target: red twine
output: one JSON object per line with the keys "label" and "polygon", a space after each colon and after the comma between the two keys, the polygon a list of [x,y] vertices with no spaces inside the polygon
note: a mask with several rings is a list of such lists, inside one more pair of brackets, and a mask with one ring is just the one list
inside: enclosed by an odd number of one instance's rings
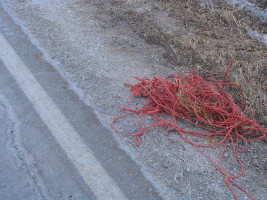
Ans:
{"label": "red twine", "polygon": [[[183,140],[194,146],[198,152],[202,154],[214,165],[217,170],[225,176],[225,182],[233,194],[236,199],[239,199],[235,191],[232,186],[235,186],[247,194],[251,199],[255,199],[248,191],[233,181],[244,174],[244,165],[238,154],[240,152],[244,152],[248,147],[250,141],[263,139],[267,140],[266,135],[267,129],[259,125],[256,121],[252,119],[254,110],[244,105],[244,96],[240,87],[234,83],[226,83],[226,78],[233,64],[232,61],[227,70],[223,75],[223,80],[218,80],[214,78],[203,78],[195,72],[189,72],[178,74],[173,74],[165,78],[155,77],[153,80],[147,79],[134,78],[140,82],[134,85],[125,83],[125,85],[131,87],[132,94],[129,99],[129,103],[133,108],[122,107],[122,110],[127,110],[129,113],[115,119],[112,123],[112,128],[118,133],[130,136],[136,136],[136,146],[140,146],[140,137],[153,127],[157,126],[166,127],[168,131],[173,130],[177,132]],[[229,146],[231,146],[235,157],[240,165],[240,172],[236,175],[231,175],[222,169],[221,162],[225,152]],[[118,120],[126,117],[133,114],[138,120],[139,126],[139,131],[134,134],[125,133],[116,129],[115,124]],[[220,145],[224,145],[216,162],[199,148],[203,147],[213,147]],[[195,126],[207,130],[202,132],[197,132],[189,131],[179,127],[178,119],[183,120]],[[239,92],[241,96],[241,104],[236,104],[233,97],[224,90],[226,86],[235,87]],[[146,98],[146,101],[142,107],[138,107],[131,102],[132,96],[141,96]],[[210,144],[198,144],[191,140],[192,136],[196,137],[207,138]],[[153,120],[149,126],[144,127],[141,118],[148,115],[152,116]],[[166,120],[166,115],[170,116],[172,120]],[[250,116],[244,113],[250,111]],[[240,143],[245,144],[241,149]]]}

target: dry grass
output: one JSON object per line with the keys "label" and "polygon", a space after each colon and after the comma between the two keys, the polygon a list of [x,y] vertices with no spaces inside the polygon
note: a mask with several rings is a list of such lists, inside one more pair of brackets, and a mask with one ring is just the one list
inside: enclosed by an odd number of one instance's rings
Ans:
{"label": "dry grass", "polygon": [[236,9],[232,6],[226,4],[221,0],[162,0],[115,0],[103,1],[99,0],[96,4],[107,11],[113,16],[112,23],[123,21],[131,26],[133,30],[149,43],[155,45],[161,45],[166,50],[163,53],[164,58],[168,61],[169,65],[177,69],[181,66],[187,67],[191,71],[199,68],[210,71],[219,72],[224,72],[231,59],[235,60],[229,79],[240,84],[246,95],[246,103],[255,109],[258,122],[267,124],[267,104],[266,100],[267,90],[267,47],[256,39],[247,34],[249,29],[257,30],[267,34],[267,26],[259,22],[245,12]]}
{"label": "dry grass", "polygon": [[267,8],[267,0],[252,0],[250,1],[256,4],[254,5],[258,5],[256,6],[263,8]]}

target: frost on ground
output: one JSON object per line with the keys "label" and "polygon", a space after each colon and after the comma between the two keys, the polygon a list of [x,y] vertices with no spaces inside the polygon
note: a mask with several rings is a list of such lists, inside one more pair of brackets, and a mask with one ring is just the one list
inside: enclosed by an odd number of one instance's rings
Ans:
{"label": "frost on ground", "polygon": [[267,8],[263,8],[259,7],[253,3],[248,0],[227,0],[232,4],[237,5],[238,8],[246,10],[249,14],[258,18],[259,18],[260,21],[264,23],[267,23]]}
{"label": "frost on ground", "polygon": [[248,33],[252,36],[256,38],[260,41],[267,45],[267,34],[263,34],[258,32],[259,31],[248,29]]}
{"label": "frost on ground", "polygon": [[[258,7],[255,3],[251,2],[248,0],[228,0],[229,3],[236,5],[238,9],[244,10],[248,12],[249,14],[258,18],[262,23],[267,24],[267,7],[261,8],[263,7]],[[267,33],[261,33],[258,31],[249,29],[248,32],[250,35],[256,38],[260,41],[267,45]]]}

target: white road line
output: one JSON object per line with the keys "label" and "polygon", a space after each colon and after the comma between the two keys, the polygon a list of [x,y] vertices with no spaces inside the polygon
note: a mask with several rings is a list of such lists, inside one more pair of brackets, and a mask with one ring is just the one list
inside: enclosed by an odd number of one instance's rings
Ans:
{"label": "white road line", "polygon": [[54,137],[66,153],[68,157],[77,169],[83,178],[85,182],[98,198],[102,200],[126,200],[127,198],[114,181],[108,174],[76,131],[52,100],[47,94],[26,66],[0,32],[0,58],[3,62],[5,66],[15,79],[22,90],[32,104],[39,115],[46,124]]}

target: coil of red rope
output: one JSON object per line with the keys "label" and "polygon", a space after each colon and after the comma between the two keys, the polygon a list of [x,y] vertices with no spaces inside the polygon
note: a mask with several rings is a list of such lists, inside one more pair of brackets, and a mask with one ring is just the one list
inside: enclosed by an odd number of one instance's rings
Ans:
{"label": "coil of red rope", "polygon": [[[225,182],[233,194],[236,199],[239,199],[232,186],[232,184],[247,194],[251,199],[255,199],[249,192],[233,180],[244,174],[244,165],[238,154],[245,151],[248,148],[249,142],[256,140],[267,139],[266,135],[267,129],[259,125],[253,118],[253,110],[244,104],[244,95],[240,87],[234,83],[227,83],[226,78],[233,64],[232,61],[223,76],[222,80],[211,78],[203,78],[195,72],[189,72],[178,74],[173,74],[165,78],[157,77],[151,80],[147,79],[134,78],[139,82],[134,85],[125,83],[125,85],[130,87],[132,94],[129,99],[129,103],[134,108],[121,107],[125,110],[130,112],[112,121],[112,128],[118,133],[130,136],[136,136],[136,146],[140,146],[140,137],[153,127],[158,126],[167,128],[167,130],[174,130],[180,135],[182,139],[192,145],[212,163],[217,170],[225,176]],[[238,175],[231,175],[222,168],[221,163],[223,157],[226,150],[229,146],[229,143],[232,148],[234,154],[240,165],[240,171]],[[130,115],[134,115],[138,120],[139,126],[139,131],[133,135],[116,129],[115,125],[117,121]],[[223,145],[219,158],[215,161],[200,149],[203,147],[213,147],[219,145]],[[197,132],[189,131],[179,127],[178,120],[183,120],[195,126],[202,128],[204,132]],[[224,90],[228,86],[236,88],[239,92],[241,100],[239,104],[235,103],[234,97],[229,93]],[[130,101],[135,96],[140,96],[146,98],[146,102],[139,108]],[[209,144],[198,144],[191,139],[191,136],[205,138],[211,143]],[[141,117],[151,115],[154,118],[149,126],[144,127]],[[243,148],[238,147],[240,142],[245,143]],[[164,115],[170,116],[173,119],[168,121]],[[214,142],[215,136],[218,141]],[[250,116],[246,113],[250,111]]]}

